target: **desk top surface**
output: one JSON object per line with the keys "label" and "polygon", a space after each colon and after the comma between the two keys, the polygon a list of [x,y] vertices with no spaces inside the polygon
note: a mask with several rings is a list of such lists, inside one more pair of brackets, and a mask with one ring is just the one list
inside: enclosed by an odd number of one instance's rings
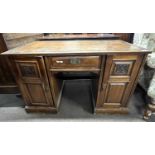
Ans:
{"label": "desk top surface", "polygon": [[98,54],[98,55],[116,53],[149,53],[151,52],[143,48],[138,47],[134,45],[121,40],[67,40],[63,41],[35,41],[31,43],[9,50],[1,54],[4,55],[89,55],[87,54],[91,55]]}

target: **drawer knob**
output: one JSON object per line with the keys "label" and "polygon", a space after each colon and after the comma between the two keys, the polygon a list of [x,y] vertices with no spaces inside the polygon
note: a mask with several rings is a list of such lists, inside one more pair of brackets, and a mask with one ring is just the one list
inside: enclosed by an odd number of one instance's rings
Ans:
{"label": "drawer knob", "polygon": [[56,63],[61,64],[63,63],[63,61],[57,60]]}

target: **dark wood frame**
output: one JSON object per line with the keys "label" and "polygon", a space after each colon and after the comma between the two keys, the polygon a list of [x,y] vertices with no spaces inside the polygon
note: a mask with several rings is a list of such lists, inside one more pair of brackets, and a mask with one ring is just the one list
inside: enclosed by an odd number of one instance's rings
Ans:
{"label": "dark wood frame", "polygon": [[[9,61],[7,56],[1,55],[0,56],[0,93],[6,94],[11,93],[19,93],[19,90],[17,85],[13,76],[12,71],[9,66],[8,61]],[[0,33],[0,53],[4,52],[8,50],[3,37],[2,33]]]}

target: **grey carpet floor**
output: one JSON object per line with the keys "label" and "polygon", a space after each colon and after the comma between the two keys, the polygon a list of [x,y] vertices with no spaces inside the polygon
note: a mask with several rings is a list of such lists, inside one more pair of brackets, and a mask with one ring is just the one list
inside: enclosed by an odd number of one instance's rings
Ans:
{"label": "grey carpet floor", "polygon": [[[8,121],[15,121],[13,122],[19,121],[17,122],[26,121],[30,122],[39,121],[43,121],[47,122],[52,121],[92,121],[113,122],[142,122],[144,121],[142,116],[144,111],[145,103],[146,101],[145,96],[141,90],[137,88],[134,94],[131,98],[129,102],[129,114],[121,115],[123,114],[93,114],[92,103],[91,95],[90,90],[90,81],[86,80],[74,80],[72,81],[67,81],[65,84],[63,92],[59,111],[57,114],[45,113],[26,113],[24,109],[24,103],[22,99],[23,98],[18,97],[17,98],[15,94],[0,94],[0,120],[1,122]],[[149,120],[150,122],[155,121],[155,116],[151,116]]]}

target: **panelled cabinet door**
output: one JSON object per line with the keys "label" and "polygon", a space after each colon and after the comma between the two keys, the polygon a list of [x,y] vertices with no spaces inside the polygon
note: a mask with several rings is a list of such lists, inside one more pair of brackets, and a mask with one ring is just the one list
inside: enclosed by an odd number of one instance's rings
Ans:
{"label": "panelled cabinet door", "polygon": [[15,65],[16,67],[16,71],[17,81],[19,85],[24,99],[28,106],[54,106],[49,85],[48,79],[47,77],[46,70],[43,58],[41,57],[36,57],[30,58],[32,57],[23,58],[19,57],[15,57],[14,60]]}
{"label": "panelled cabinet door", "polygon": [[105,65],[105,69],[102,82],[101,90],[97,104],[98,107],[110,108],[114,108],[125,107],[128,99],[132,90],[133,85],[138,74],[143,57],[142,55],[115,55],[111,56],[107,56],[106,64]]}

